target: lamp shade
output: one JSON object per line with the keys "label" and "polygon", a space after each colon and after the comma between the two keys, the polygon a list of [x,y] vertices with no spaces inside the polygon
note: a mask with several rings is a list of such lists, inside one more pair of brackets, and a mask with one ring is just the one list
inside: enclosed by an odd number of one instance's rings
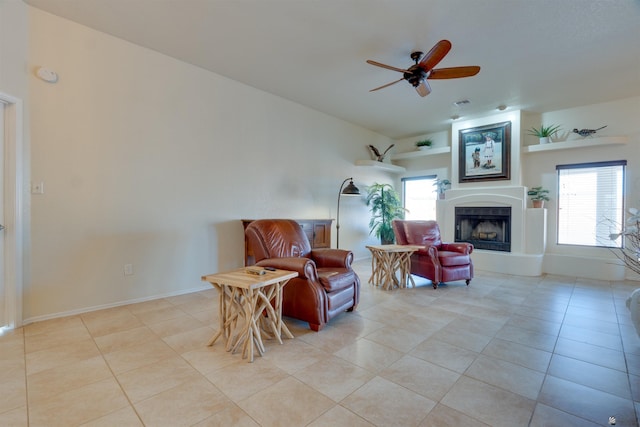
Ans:
{"label": "lamp shade", "polygon": [[350,180],[349,184],[342,190],[341,194],[344,195],[360,195],[360,190],[354,185],[353,180]]}

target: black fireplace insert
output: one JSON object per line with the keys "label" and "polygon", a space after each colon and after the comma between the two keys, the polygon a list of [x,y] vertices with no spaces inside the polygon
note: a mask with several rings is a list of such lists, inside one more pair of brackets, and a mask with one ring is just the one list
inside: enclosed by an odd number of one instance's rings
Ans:
{"label": "black fireplace insert", "polygon": [[511,207],[455,207],[455,241],[472,243],[476,249],[511,252]]}

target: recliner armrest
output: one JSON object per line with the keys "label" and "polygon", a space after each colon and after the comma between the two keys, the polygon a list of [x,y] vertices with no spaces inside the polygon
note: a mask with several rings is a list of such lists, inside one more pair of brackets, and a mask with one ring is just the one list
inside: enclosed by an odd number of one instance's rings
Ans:
{"label": "recliner armrest", "polygon": [[458,242],[456,243],[443,243],[440,247],[441,250],[463,253],[464,254],[471,254],[473,250],[473,246],[471,243],[463,242]]}
{"label": "recliner armrest", "polygon": [[310,252],[310,256],[315,262],[318,268],[329,268],[333,267],[338,268],[350,268],[352,262],[354,257],[352,252],[349,250],[332,249],[326,248],[324,249],[314,249]]}
{"label": "recliner armrest", "polygon": [[317,280],[317,275],[315,262],[309,258],[299,257],[285,257],[281,258],[271,258],[262,260],[256,264],[256,266],[265,267],[272,267],[283,270],[294,271],[298,273],[298,277]]}

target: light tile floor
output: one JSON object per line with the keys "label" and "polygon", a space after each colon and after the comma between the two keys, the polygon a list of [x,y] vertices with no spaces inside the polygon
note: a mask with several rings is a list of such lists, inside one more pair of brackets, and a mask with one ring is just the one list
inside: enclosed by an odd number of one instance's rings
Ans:
{"label": "light tile floor", "polygon": [[639,282],[609,282],[552,276],[529,278],[479,272],[468,288],[462,281],[433,289],[427,280],[418,279],[418,288],[384,291],[367,283],[371,265],[365,259],[354,266],[362,279],[361,303],[355,312],[341,314],[318,333],[310,331],[305,323],[285,319],[296,338],[282,344],[266,341],[267,353],[250,364],[238,354],[226,353],[220,342],[210,348],[205,345],[217,328],[217,296],[214,290],[200,292],[32,324],[0,336],[0,426],[416,426],[604,426],[615,415],[618,426],[637,426],[640,410],[640,340],[631,323],[625,300]]}

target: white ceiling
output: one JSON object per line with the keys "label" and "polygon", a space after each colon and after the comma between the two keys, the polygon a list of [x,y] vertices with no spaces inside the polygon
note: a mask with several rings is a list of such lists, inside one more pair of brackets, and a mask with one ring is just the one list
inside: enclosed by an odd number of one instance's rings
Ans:
{"label": "white ceiling", "polygon": [[[491,114],[501,103],[515,109],[544,112],[640,95],[640,0],[24,0],[30,5],[212,71],[216,73],[394,138],[401,138],[447,129],[454,114],[467,118]],[[411,65],[410,52],[416,50],[428,51],[439,39],[449,39],[454,46],[438,67],[478,65],[482,68],[477,76],[463,79],[430,81],[433,93],[422,99],[405,80],[375,93],[368,90],[403,77],[400,73],[368,65],[365,61],[370,59],[405,69]],[[467,107],[457,107],[452,103],[465,99],[472,101]]]}

